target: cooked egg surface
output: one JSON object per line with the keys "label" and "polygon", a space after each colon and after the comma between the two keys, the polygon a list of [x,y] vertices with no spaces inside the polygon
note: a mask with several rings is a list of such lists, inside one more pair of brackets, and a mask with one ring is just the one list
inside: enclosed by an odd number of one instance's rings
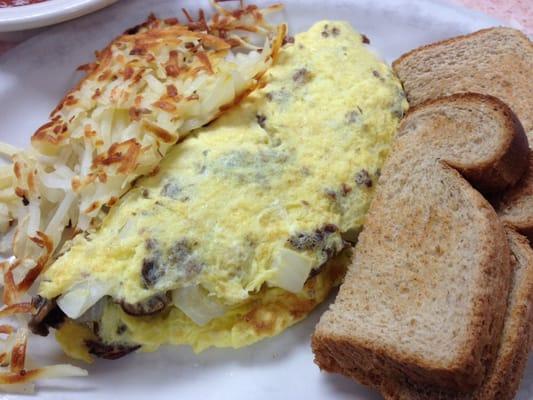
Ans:
{"label": "cooked egg surface", "polygon": [[[271,313],[283,315],[269,334],[275,334],[304,316],[291,314],[286,298],[306,295],[298,280],[286,277],[293,265],[308,272],[321,266],[343,249],[346,243],[361,227],[380,171],[399,120],[408,107],[400,84],[390,69],[365,47],[361,36],[346,23],[323,21],[295,37],[295,42],[284,45],[277,62],[264,77],[264,85],[218,119],[174,147],[162,162],[156,175],[144,178],[113,207],[98,231],[74,239],[69,250],[47,270],[39,294],[52,299],[82,285],[97,286],[118,302],[137,303],[169,290],[197,287],[226,313],[200,327],[175,306],[153,317],[133,317],[124,313],[118,305],[109,302],[104,311],[102,336],[109,341],[119,340],[111,331],[121,323],[127,325],[127,337],[123,341],[145,344],[147,349],[166,342],[192,344],[198,351],[210,345],[237,346],[251,343],[261,336],[256,330],[236,328],[247,324],[245,316],[254,301],[276,303]],[[325,294],[311,291],[310,302],[321,301]]]}
{"label": "cooked egg surface", "polygon": [[[259,293],[254,294],[246,301],[229,310],[224,316],[212,320],[204,326],[200,326],[191,321],[179,308],[171,307],[164,313],[152,316],[136,317],[127,314],[118,306],[108,300],[98,335],[105,343],[118,343],[123,344],[142,343],[142,351],[155,351],[161,344],[190,345],[195,352],[200,352],[209,347],[223,347],[238,348],[252,344],[264,338],[274,336],[306,317],[312,309],[323,301],[334,287],[339,285],[345,273],[349,257],[347,253],[327,263],[321,272],[308,280],[300,293],[296,294],[272,287],[263,287]],[[88,362],[92,362],[92,356],[86,345],[86,341],[97,339],[96,335],[86,326],[72,321],[66,321],[56,333],[56,338],[67,355],[73,358]]]}

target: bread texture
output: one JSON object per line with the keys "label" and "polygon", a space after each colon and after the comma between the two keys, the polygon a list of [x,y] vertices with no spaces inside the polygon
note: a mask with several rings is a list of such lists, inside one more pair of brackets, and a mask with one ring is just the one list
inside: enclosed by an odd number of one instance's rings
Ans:
{"label": "bread texture", "polygon": [[533,132],[533,44],[524,33],[512,28],[500,27],[485,29],[468,35],[456,37],[412,50],[393,62],[393,69],[403,83],[410,106],[415,106],[425,101],[457,93],[474,92],[496,96],[511,107],[522,123],[526,132]]}
{"label": "bread texture", "polygon": [[[437,98],[455,93],[474,92],[492,95],[501,99],[514,111],[521,122],[532,146],[533,142],[533,43],[520,31],[510,28],[501,27],[486,29],[467,35],[457,37],[418,48],[402,56],[393,63],[393,68],[403,83],[410,105],[415,106],[427,100]],[[530,154],[530,169],[526,176],[513,188],[502,196],[496,198],[495,206],[502,220],[512,225],[533,241],[533,154]]]}
{"label": "bread texture", "polygon": [[481,383],[498,349],[511,276],[510,251],[503,226],[490,204],[466,179],[485,189],[500,190],[517,181],[527,166],[527,140],[508,107],[493,97],[476,94],[460,94],[427,102],[412,110],[401,123],[396,141],[384,168],[349,270],[335,302],[322,317],[312,338],[315,361],[323,370],[345,374],[367,385],[387,392],[387,386],[404,380],[460,392],[469,392]]}
{"label": "bread texture", "polygon": [[531,241],[533,241],[533,152],[530,151],[529,158],[529,166],[527,171],[522,178],[520,182],[502,195],[496,203],[498,214],[502,220],[513,226]]}
{"label": "bread texture", "polygon": [[406,381],[392,383],[380,388],[385,399],[396,400],[512,400],[516,394],[527,362],[529,350],[528,343],[531,337],[530,323],[533,318],[533,252],[527,239],[508,227],[506,231],[512,256],[513,275],[501,341],[495,361],[489,369],[481,386],[471,393],[465,394],[435,390],[426,386],[414,385]]}

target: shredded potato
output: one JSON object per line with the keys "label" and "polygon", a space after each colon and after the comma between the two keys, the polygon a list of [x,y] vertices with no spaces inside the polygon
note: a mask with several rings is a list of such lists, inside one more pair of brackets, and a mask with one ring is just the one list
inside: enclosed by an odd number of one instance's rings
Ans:
{"label": "shredded potato", "polygon": [[[33,134],[29,150],[21,151],[6,143],[0,143],[0,155],[12,158],[13,166],[0,168],[0,251],[4,252],[7,240],[12,242],[12,256],[0,263],[4,287],[3,298],[4,308],[0,310],[0,318],[21,314],[30,315],[35,312],[28,292],[44,269],[61,250],[64,243],[74,235],[97,225],[105,213],[131,186],[137,177],[157,171],[158,164],[172,145],[193,130],[211,121],[227,108],[249,93],[275,59],[286,33],[286,25],[270,26],[263,17],[282,8],[276,5],[261,9],[252,5],[244,6],[241,1],[239,10],[230,11],[213,2],[216,13],[208,21],[201,9],[196,20],[184,9],[186,20],[182,23],[175,18],[162,20],[151,15],[146,22],[127,31],[96,55],[96,61],[79,68],[87,73],[77,87],[70,91],[51,114],[50,120]],[[31,391],[33,381],[40,378],[85,375],[84,371],[72,366],[59,365],[30,370],[24,368],[28,330],[9,324],[0,325],[0,335],[7,335],[0,351],[0,390]]]}
{"label": "shredded potato", "polygon": [[21,150],[11,144],[0,142],[0,155],[4,156],[5,157],[11,157],[18,152],[22,151]]}
{"label": "shredded potato", "polygon": [[0,390],[13,392],[26,393],[32,393],[34,390],[34,385],[30,382],[40,379],[46,379],[64,377],[86,376],[87,372],[80,368],[67,364],[61,364],[32,369],[25,369],[25,362],[27,350],[28,334],[28,330],[24,328],[15,329],[12,325],[0,325],[0,335],[4,336],[0,341]]}

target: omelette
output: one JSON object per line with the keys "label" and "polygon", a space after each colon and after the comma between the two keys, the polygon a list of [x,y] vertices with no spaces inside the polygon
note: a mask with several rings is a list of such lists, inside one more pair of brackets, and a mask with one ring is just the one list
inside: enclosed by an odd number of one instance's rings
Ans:
{"label": "omelette", "polygon": [[342,279],[352,246],[361,227],[398,123],[408,106],[401,85],[390,68],[366,47],[366,39],[345,22],[322,21],[285,42],[274,65],[266,72],[259,87],[238,104],[173,147],[160,164],[157,171],[136,181],[131,190],[111,208],[98,229],[75,237],[42,277],[37,301],[40,311],[30,324],[36,332],[47,333],[49,325],[57,328],[56,337],[67,355],[90,362],[92,356],[114,359],[136,350],[153,351],[163,344],[190,345],[197,352],[212,346],[237,348],[277,334],[305,317]]}

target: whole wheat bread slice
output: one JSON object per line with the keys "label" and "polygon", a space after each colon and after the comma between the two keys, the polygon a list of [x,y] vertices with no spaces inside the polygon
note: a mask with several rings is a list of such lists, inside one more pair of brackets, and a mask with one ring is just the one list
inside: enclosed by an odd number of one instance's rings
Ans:
{"label": "whole wheat bread slice", "polygon": [[[520,31],[509,28],[491,28],[418,48],[402,56],[393,63],[393,67],[403,84],[410,104],[414,106],[424,101],[455,93],[468,92],[475,92],[492,95],[499,98],[509,105],[519,118],[530,140],[530,148],[533,143],[533,43]],[[533,155],[531,155],[531,170],[518,186],[502,197],[496,207],[502,219],[516,227],[519,231],[533,240]]]}
{"label": "whole wheat bread slice", "polygon": [[421,47],[404,54],[391,65],[402,82],[410,105],[415,106],[425,101],[457,93],[474,92],[491,95],[500,99],[510,106],[520,120],[526,132],[533,132],[533,44],[526,35],[516,29],[501,27],[485,29],[468,35],[457,37]]}
{"label": "whole wheat bread slice", "polygon": [[349,270],[335,302],[322,317],[312,338],[315,361],[323,370],[342,373],[370,386],[381,387],[389,382],[405,380],[461,391],[468,391],[479,385],[498,347],[511,274],[509,247],[502,224],[490,204],[460,174],[474,180],[478,185],[493,190],[506,187],[520,177],[527,164],[527,139],[507,106],[493,97],[471,94],[462,94],[428,102],[412,110],[402,122],[398,135],[384,168]]}
{"label": "whole wheat bread slice", "polygon": [[390,382],[383,387],[377,389],[382,391],[382,395],[387,399],[394,400],[509,400],[513,399],[518,389],[528,358],[528,343],[532,334],[530,325],[533,318],[533,252],[526,238],[518,234],[511,228],[506,229],[512,255],[513,274],[511,287],[500,346],[495,360],[488,372],[481,386],[471,393],[465,394],[437,391],[430,387],[418,386],[406,382],[396,383]]}

